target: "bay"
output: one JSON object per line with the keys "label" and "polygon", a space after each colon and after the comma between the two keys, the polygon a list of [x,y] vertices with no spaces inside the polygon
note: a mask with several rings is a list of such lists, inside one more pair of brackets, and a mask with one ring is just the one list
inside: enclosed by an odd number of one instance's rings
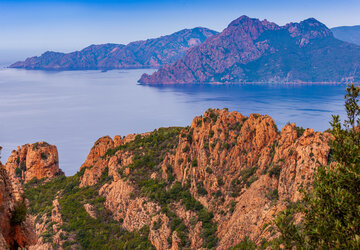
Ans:
{"label": "bay", "polygon": [[2,154],[2,162],[5,163],[12,150],[23,144],[45,141],[58,147],[61,168],[65,171],[66,175],[72,175],[78,171],[95,141],[100,137],[106,135],[123,135],[146,132],[161,127],[190,125],[193,118],[204,113],[209,108],[227,108],[231,111],[237,111],[245,115],[253,113],[268,114],[274,119],[280,129],[288,122],[294,122],[299,126],[312,128],[319,131],[328,129],[332,114],[344,114],[344,99],[345,85],[288,85],[280,84],[188,85],[152,86],[141,85],[136,82],[143,73],[152,73],[154,69],[98,71],[65,71],[61,72],[41,71],[32,71],[3,68],[0,72],[0,145],[4,148]]}

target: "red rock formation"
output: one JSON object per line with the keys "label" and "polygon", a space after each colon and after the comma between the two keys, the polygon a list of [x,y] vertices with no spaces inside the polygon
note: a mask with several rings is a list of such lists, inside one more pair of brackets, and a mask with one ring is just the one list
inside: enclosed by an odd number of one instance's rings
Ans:
{"label": "red rock formation", "polygon": [[[247,236],[259,244],[262,239],[270,240],[272,236],[269,231],[262,228],[265,224],[270,222],[277,213],[285,208],[288,202],[294,202],[301,198],[298,188],[302,186],[306,187],[312,183],[312,176],[316,167],[327,164],[327,160],[330,149],[327,143],[331,134],[318,132],[308,129],[298,135],[295,124],[286,125],[279,133],[273,120],[268,116],[255,114],[245,117],[238,113],[225,110],[209,110],[201,117],[196,117],[193,121],[190,129],[183,131],[175,154],[169,154],[163,163],[163,177],[166,177],[166,166],[171,165],[178,180],[184,183],[190,179],[192,193],[201,203],[213,212],[218,225],[219,249],[225,249],[238,243]],[[199,182],[207,192],[207,195],[199,194]]]}
{"label": "red rock formation", "polygon": [[37,238],[32,224],[30,218],[27,216],[25,221],[18,225],[12,223],[11,219],[13,215],[12,214],[16,206],[16,199],[12,187],[11,182],[6,171],[4,167],[0,162],[0,249],[7,249],[8,247],[11,249],[24,248],[36,243]]}
{"label": "red rock formation", "polygon": [[[331,134],[316,132],[310,129],[303,130],[290,123],[279,132],[272,118],[265,115],[253,114],[247,117],[235,112],[225,110],[209,110],[202,116],[195,118],[189,128],[183,129],[179,137],[177,146],[173,151],[166,154],[161,164],[162,171],[150,173],[151,178],[167,180],[167,167],[171,167],[176,179],[183,184],[190,182],[190,193],[207,208],[214,213],[214,220],[218,225],[217,235],[219,239],[218,249],[226,249],[237,244],[247,236],[259,244],[263,239],[268,240],[277,235],[266,225],[291,202],[295,202],[301,198],[298,187],[310,187],[315,169],[321,165],[326,165],[330,149],[328,145]],[[95,144],[82,167],[85,169],[80,186],[95,185],[107,166],[109,175],[113,176],[113,181],[102,186],[98,193],[106,198],[105,205],[113,214],[113,218],[121,223],[124,228],[131,231],[141,229],[145,224],[150,227],[149,239],[157,249],[169,249],[168,239],[172,239],[172,249],[177,249],[179,240],[176,231],[171,234],[169,219],[161,210],[158,204],[146,197],[137,196],[136,187],[126,178],[132,170],[126,166],[132,163],[132,153],[125,150],[113,150],[117,147],[133,140],[136,135],[131,135],[124,138],[117,136],[113,140],[109,137],[100,138]],[[188,235],[192,250],[201,248],[203,239],[201,235],[202,223],[196,220],[194,225],[190,221],[198,215],[176,202],[171,204],[172,209],[188,229]],[[105,157],[108,150],[116,152]]]}
{"label": "red rock formation", "polygon": [[59,168],[59,163],[58,154],[56,146],[47,144],[46,142],[39,142],[32,144],[28,144],[18,147],[17,151],[13,150],[5,165],[5,169],[6,169],[10,177],[19,180],[24,181],[25,183],[35,178],[39,179],[46,178],[51,178],[55,176],[62,175],[63,173]]}

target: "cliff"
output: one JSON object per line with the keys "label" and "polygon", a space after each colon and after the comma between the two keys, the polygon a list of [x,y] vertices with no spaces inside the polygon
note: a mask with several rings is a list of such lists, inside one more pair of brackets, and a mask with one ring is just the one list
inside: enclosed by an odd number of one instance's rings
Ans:
{"label": "cliff", "polygon": [[147,40],[132,42],[127,45],[117,44],[112,44],[92,45],[80,51],[65,54],[61,53],[48,51],[38,57],[34,57],[28,58],[24,61],[16,62],[8,67],[12,68],[39,69],[48,70],[86,70],[101,69],[105,70],[112,69],[141,68],[156,68],[165,64],[171,63],[184,56],[185,52],[192,47],[200,44],[210,37],[218,32],[204,28],[199,27],[192,29],[185,29],[169,35]]}
{"label": "cliff", "polygon": [[336,39],[328,28],[323,24],[312,18],[303,21],[299,23],[291,23],[284,26],[279,26],[266,20],[262,21],[244,16],[232,21],[221,33],[211,37],[201,44],[188,50],[184,57],[171,64],[166,65],[151,75],[144,74],[138,82],[146,84],[173,84],[196,83],[238,83],[261,82],[267,83],[272,82],[280,83],[319,82],[342,82],[359,79],[360,75],[358,71],[360,54],[360,47]]}
{"label": "cliff", "polygon": [[317,167],[328,164],[330,134],[315,132],[311,129],[302,129],[293,124],[288,124],[279,132],[272,118],[265,115],[253,114],[248,117],[225,110],[207,110],[203,116],[195,117],[190,127],[184,128],[161,128],[147,134],[109,137],[105,136],[96,141],[83,165],[75,176],[69,177],[60,176],[51,181],[26,184],[25,193],[28,198],[30,211],[33,215],[41,245],[50,248],[80,247],[85,248],[126,248],[137,247],[144,248],[169,249],[189,248],[193,249],[204,248],[228,249],[248,237],[259,245],[263,245],[277,237],[277,233],[271,225],[273,218],[281,211],[302,198],[297,188],[311,186],[313,173]]}
{"label": "cliff", "polygon": [[25,214],[21,213],[21,209],[22,201],[15,196],[10,179],[4,167],[0,161],[0,226],[0,249],[13,249],[24,248],[29,246],[35,244],[37,239],[35,233],[30,217]]}
{"label": "cliff", "polygon": [[39,142],[32,144],[27,144],[17,148],[19,150],[13,150],[5,165],[5,168],[11,178],[14,178],[26,183],[33,179],[51,178],[59,175],[63,175],[63,172],[59,168],[59,163],[58,154],[56,146],[49,144],[45,142]]}

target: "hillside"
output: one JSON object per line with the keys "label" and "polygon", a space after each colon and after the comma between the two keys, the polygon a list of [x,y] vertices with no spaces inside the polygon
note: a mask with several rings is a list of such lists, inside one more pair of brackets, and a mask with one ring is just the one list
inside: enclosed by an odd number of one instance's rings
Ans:
{"label": "hillside", "polygon": [[[270,224],[275,215],[301,198],[298,187],[308,187],[312,182],[313,171],[321,164],[327,166],[330,150],[328,143],[331,134],[315,132],[311,129],[302,129],[293,124],[288,124],[279,132],[271,116],[253,114],[248,117],[226,110],[208,110],[201,116],[194,118],[191,126],[184,128],[175,127],[158,129],[149,133],[134,135],[109,137],[105,136],[95,142],[87,158],[76,175],[69,177],[62,176],[57,164],[57,153],[51,145],[42,143],[22,146],[18,151],[14,151],[5,167],[14,179],[18,178],[18,185],[26,196],[38,239],[34,249],[43,248],[50,249],[71,247],[88,248],[105,248],[178,249],[184,247],[193,249],[204,248],[226,249],[240,243],[247,237],[260,245],[266,246],[278,234]],[[51,166],[42,179],[30,178],[35,176],[31,162],[37,162],[35,169],[41,169]],[[22,162],[26,162],[26,168],[22,168]],[[25,176],[26,184],[20,184]]]}
{"label": "hillside", "polygon": [[331,30],[333,33],[335,38],[339,39],[340,40],[355,44],[360,45],[360,25],[356,25],[358,26],[344,26],[332,28]]}
{"label": "hillside", "polygon": [[144,74],[138,82],[146,84],[173,84],[196,83],[249,83],[254,82],[299,83],[308,82],[315,83],[343,82],[360,79],[360,47],[334,38],[332,32],[323,24],[312,18],[303,21],[299,23],[290,23],[284,26],[279,26],[266,20],[262,21],[243,16],[230,23],[224,31],[207,39],[204,43],[189,50],[185,56],[172,64],[166,65],[151,75]]}
{"label": "hillside", "polygon": [[172,34],[154,39],[132,42],[127,45],[117,44],[92,45],[80,51],[65,54],[61,53],[48,51],[38,57],[34,57],[28,58],[24,61],[16,62],[8,67],[12,68],[39,69],[48,70],[87,70],[100,69],[104,70],[113,69],[140,68],[155,68],[165,64],[171,63],[184,56],[185,52],[192,47],[200,44],[210,37],[218,32],[204,28],[199,27],[192,29],[185,29]]}

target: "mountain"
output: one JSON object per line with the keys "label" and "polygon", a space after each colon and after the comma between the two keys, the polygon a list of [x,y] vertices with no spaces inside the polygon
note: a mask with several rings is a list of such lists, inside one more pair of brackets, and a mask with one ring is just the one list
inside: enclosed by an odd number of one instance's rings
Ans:
{"label": "mountain", "polygon": [[[247,117],[237,112],[210,109],[201,116],[195,117],[190,126],[185,128],[174,127],[157,129],[149,133],[110,137],[104,136],[95,142],[89,154],[76,175],[68,177],[59,174],[57,152],[53,146],[43,143],[25,145],[13,152],[5,166],[13,184],[27,197],[28,217],[32,218],[33,228],[36,232],[37,240],[18,245],[32,249],[169,249],[192,248],[226,249],[241,243],[236,249],[248,249],[241,242],[248,237],[257,244],[266,248],[266,243],[279,235],[271,223],[276,216],[287,207],[292,206],[302,198],[299,188],[310,188],[313,180],[313,174],[317,167],[328,165],[330,151],[329,142],[331,135],[297,127],[293,124],[287,124],[279,132],[272,118],[266,115],[252,114]],[[0,188],[0,206],[2,199],[4,190]],[[35,173],[48,173],[41,176]],[[8,228],[5,223],[2,231]]]}
{"label": "mountain", "polygon": [[73,52],[68,54],[55,52],[46,52],[39,57],[33,57],[29,58],[24,61],[16,62],[8,67],[13,68],[38,69],[49,70],[80,70],[103,69],[147,68],[158,67],[162,65],[171,63],[184,56],[188,49],[203,42],[209,37],[218,32],[205,28],[198,27],[193,29],[185,29],[170,35],[159,37],[159,38],[133,42],[127,45],[117,44],[92,45],[80,51]]}
{"label": "mountain", "polygon": [[224,31],[211,37],[200,45],[189,49],[184,57],[169,65],[165,65],[159,70],[151,75],[144,74],[139,81],[140,83],[153,84],[218,83],[277,82],[281,83],[292,82],[298,83],[303,82],[341,82],[351,80],[360,80],[360,47],[336,39],[328,28],[323,24],[312,18],[303,21],[299,23],[290,23],[284,26],[279,26],[266,20],[262,21],[243,16],[230,23]]}
{"label": "mountain", "polygon": [[339,39],[340,40],[355,44],[360,45],[360,25],[356,25],[358,26],[344,26],[332,28],[331,30],[333,33],[335,38]]}

